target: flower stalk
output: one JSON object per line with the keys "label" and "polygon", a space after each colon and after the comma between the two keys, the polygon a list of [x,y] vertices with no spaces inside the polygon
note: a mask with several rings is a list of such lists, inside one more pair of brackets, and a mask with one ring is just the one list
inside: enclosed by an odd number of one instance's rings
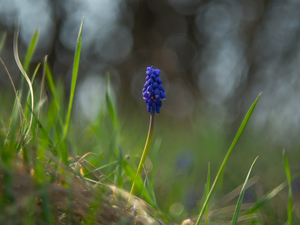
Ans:
{"label": "flower stalk", "polygon": [[143,168],[144,163],[146,159],[149,148],[151,141],[152,136],[154,128],[155,114],[151,115],[150,116],[150,121],[148,133],[147,139],[145,145],[141,159],[139,164],[135,178],[133,182],[133,184],[131,190],[130,195],[134,195],[136,188],[136,181],[137,179],[140,175]]}

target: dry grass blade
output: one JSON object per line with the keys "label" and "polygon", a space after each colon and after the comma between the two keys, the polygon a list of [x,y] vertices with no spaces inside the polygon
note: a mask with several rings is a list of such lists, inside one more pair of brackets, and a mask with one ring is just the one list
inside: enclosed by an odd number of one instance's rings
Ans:
{"label": "dry grass blade", "polygon": [[19,108],[20,120],[20,125],[21,123],[20,127],[21,127],[23,122],[22,121],[22,114],[24,119],[25,118],[26,119],[24,115],[24,112],[20,101],[18,96],[17,91],[15,87],[14,83],[10,74],[5,64],[1,58],[0,59],[0,60],[4,67],[8,75],[14,90],[17,100],[20,106]]}
{"label": "dry grass blade", "polygon": [[[14,50],[14,54],[15,60],[19,69],[27,82],[30,90],[31,96],[31,110],[33,113],[34,107],[34,98],[32,84],[30,80],[21,63],[18,52],[18,41],[19,31],[19,27],[18,25],[14,35],[14,45],[13,43]],[[30,122],[27,130],[25,134],[26,137],[30,131],[32,125],[33,119],[33,115],[31,112]]]}
{"label": "dry grass blade", "polygon": [[[104,177],[108,180],[113,184],[116,185],[116,183],[114,182],[107,176],[99,170],[96,172],[99,172],[101,174],[99,177],[96,173],[92,172],[94,173],[90,173],[95,177],[100,180],[102,175],[103,177]],[[90,163],[87,160],[83,159],[83,162],[79,162],[81,166],[82,166],[87,170],[90,172],[92,171],[83,163],[89,164],[88,165],[93,168],[94,171],[97,168],[95,167]]]}

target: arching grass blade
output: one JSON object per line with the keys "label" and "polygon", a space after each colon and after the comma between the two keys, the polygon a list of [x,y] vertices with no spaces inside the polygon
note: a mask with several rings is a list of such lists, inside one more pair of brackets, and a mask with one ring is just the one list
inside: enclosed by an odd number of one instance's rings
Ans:
{"label": "arching grass blade", "polygon": [[250,174],[255,163],[258,157],[258,155],[253,162],[250,168],[244,183],[239,196],[236,207],[234,213],[232,223],[232,225],[236,225],[238,220],[238,217],[242,202],[243,202],[243,198],[245,193],[246,187]]}

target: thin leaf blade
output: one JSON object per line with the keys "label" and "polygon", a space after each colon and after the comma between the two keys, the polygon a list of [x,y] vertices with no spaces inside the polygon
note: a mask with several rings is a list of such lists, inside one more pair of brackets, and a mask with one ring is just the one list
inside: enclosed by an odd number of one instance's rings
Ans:
{"label": "thin leaf blade", "polygon": [[24,63],[24,69],[27,73],[28,71],[29,64],[31,60],[37,44],[39,36],[39,33],[37,29],[34,33],[29,46],[27,52]]}
{"label": "thin leaf blade", "polygon": [[253,162],[249,170],[246,178],[240,193],[237,203],[234,213],[232,223],[232,225],[236,225],[238,220],[238,217],[242,202],[243,202],[243,198],[245,193],[246,187],[250,174],[255,163],[258,157],[258,155]]}
{"label": "thin leaf blade", "polygon": [[[208,172],[207,176],[206,191],[206,196],[208,196],[210,188],[210,163],[208,163]],[[208,225],[208,205],[207,203],[206,210],[206,225]]]}
{"label": "thin leaf blade", "polygon": [[82,33],[84,18],[86,16],[83,16],[83,17],[79,31],[75,52],[73,67],[72,78],[71,86],[70,97],[67,114],[65,123],[63,136],[65,140],[65,138],[67,134],[70,120],[73,103],[74,95],[75,95],[75,91],[77,80],[78,73],[79,67],[80,57],[81,49]]}
{"label": "thin leaf blade", "polygon": [[283,150],[283,158],[285,170],[287,178],[288,186],[289,190],[288,195],[288,205],[287,209],[288,221],[288,225],[291,225],[292,223],[292,191],[291,180],[289,164],[285,155],[285,150]]}

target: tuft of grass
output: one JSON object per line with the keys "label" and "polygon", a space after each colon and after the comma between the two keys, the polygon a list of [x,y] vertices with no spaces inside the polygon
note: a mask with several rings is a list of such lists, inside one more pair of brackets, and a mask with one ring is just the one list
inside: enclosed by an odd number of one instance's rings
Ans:
{"label": "tuft of grass", "polygon": [[202,217],[213,192],[217,182],[218,181],[221,174],[233,149],[240,137],[249,120],[254,109],[261,95],[261,93],[260,93],[257,98],[252,105],[248,111],[234,139],[223,161],[220,168],[217,173],[216,177],[213,183],[209,193],[204,203],[200,212],[197,220],[196,225],[199,225]]}

